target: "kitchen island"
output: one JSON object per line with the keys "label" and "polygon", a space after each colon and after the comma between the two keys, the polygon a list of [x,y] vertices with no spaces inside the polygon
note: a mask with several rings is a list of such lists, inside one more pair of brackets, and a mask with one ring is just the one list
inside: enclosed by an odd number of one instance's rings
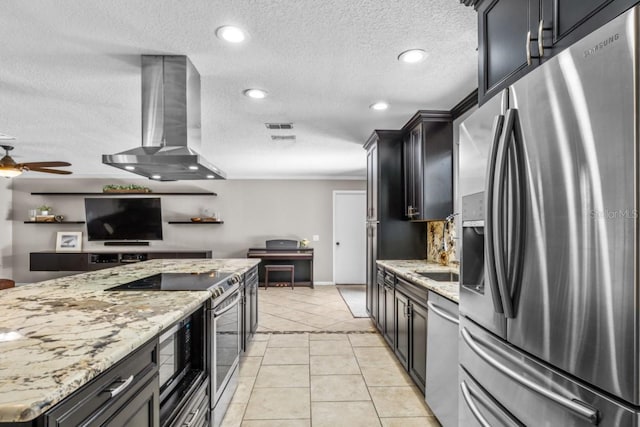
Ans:
{"label": "kitchen island", "polygon": [[138,292],[105,292],[105,289],[158,273],[167,272],[202,273],[214,270],[242,275],[257,264],[259,260],[245,259],[185,259],[181,260],[155,260],[61,278],[0,291],[0,402],[0,422],[21,422],[35,419],[72,393],[160,334],[164,330],[205,303],[211,296],[210,291]]}

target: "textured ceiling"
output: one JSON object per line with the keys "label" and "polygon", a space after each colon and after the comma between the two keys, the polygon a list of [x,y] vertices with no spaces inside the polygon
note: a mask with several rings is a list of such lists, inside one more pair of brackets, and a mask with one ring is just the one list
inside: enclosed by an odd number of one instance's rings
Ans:
{"label": "textured ceiling", "polygon": [[[16,136],[15,161],[65,160],[77,176],[135,176],[101,164],[101,153],[113,153],[136,147],[141,143],[140,54],[187,54],[202,76],[202,155],[234,178],[271,178],[364,177],[365,157],[362,145],[373,129],[399,128],[419,109],[450,109],[477,86],[476,13],[453,0],[111,0],[1,0],[0,13],[0,133]],[[228,24],[241,26],[250,36],[242,45],[228,45],[215,37],[215,28]],[[297,141],[272,142],[270,134],[283,133],[266,130],[264,122],[294,122]],[[418,65],[400,64],[396,55],[409,48],[423,48],[430,57]],[[244,89],[254,87],[266,89],[270,94],[265,100],[252,100],[241,95]],[[382,113],[367,109],[376,100],[388,100],[390,108]]]}

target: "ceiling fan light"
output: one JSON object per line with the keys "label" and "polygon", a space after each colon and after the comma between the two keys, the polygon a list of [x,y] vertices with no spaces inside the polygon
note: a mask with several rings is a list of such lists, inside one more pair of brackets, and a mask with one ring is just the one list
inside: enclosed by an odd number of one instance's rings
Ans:
{"label": "ceiling fan light", "polygon": [[21,174],[22,174],[23,170],[19,169],[11,168],[6,168],[0,167],[0,177],[4,177],[9,178],[15,177]]}

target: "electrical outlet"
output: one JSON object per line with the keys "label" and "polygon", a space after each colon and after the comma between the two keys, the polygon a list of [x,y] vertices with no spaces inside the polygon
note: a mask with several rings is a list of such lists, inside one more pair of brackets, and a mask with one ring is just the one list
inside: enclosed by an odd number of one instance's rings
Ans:
{"label": "electrical outlet", "polygon": [[319,235],[313,235],[312,238],[313,241],[319,241],[320,239]]}

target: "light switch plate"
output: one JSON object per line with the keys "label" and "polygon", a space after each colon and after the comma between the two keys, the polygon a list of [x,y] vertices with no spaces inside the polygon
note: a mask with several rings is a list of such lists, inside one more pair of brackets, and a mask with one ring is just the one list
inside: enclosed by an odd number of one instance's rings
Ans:
{"label": "light switch plate", "polygon": [[313,241],[319,241],[320,239],[319,235],[313,235],[312,238]]}

